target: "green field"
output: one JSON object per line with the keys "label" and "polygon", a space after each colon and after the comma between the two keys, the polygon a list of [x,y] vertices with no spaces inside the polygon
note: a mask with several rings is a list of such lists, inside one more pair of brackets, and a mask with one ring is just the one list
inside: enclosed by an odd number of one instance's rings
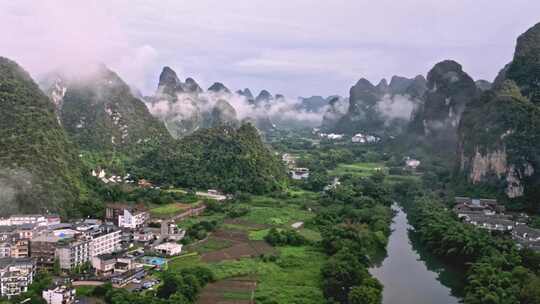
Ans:
{"label": "green field", "polygon": [[174,203],[170,203],[172,204],[167,204],[153,208],[150,209],[150,213],[152,217],[170,217],[181,213],[189,208],[190,206],[186,204]]}
{"label": "green field", "polygon": [[299,234],[303,236],[307,239],[313,241],[320,241],[322,238],[320,232],[311,229],[303,228],[299,230],[298,229]]}
{"label": "green field", "polygon": [[315,216],[313,213],[306,210],[302,210],[299,206],[295,205],[284,205],[286,206],[268,207],[252,207],[249,213],[240,219],[253,223],[258,224],[263,224],[282,227],[287,226],[295,222],[301,221],[305,221]]}
{"label": "green field", "polygon": [[215,274],[217,279],[223,279],[233,277],[248,275],[256,275],[259,282],[255,295],[258,303],[270,303],[273,299],[274,303],[325,303],[320,286],[320,270],[326,258],[324,254],[307,246],[301,247],[280,247],[280,258],[275,262],[267,262],[257,259],[245,259],[237,261],[226,261],[209,265],[212,270]]}
{"label": "green field", "polygon": [[329,171],[328,174],[331,176],[342,176],[347,174],[355,176],[370,176],[376,172],[381,170],[385,173],[387,173],[387,169],[383,163],[356,163],[352,164],[340,164],[334,169]]}
{"label": "green field", "polygon": [[229,292],[224,292],[223,297],[224,300],[228,300],[232,301],[239,300],[251,300],[252,294],[251,296],[251,292],[247,292],[231,291],[227,291]]}
{"label": "green field", "polygon": [[167,268],[174,271],[195,266],[199,266],[204,264],[201,260],[199,255],[196,253],[189,253],[191,254],[187,254],[176,257],[169,260],[168,260]]}
{"label": "green field", "polygon": [[201,222],[202,221],[212,221],[214,220],[220,222],[225,218],[225,214],[213,214],[211,215],[207,215],[195,217],[192,217],[184,219],[176,223],[180,228],[186,229],[192,226],[197,223]]}

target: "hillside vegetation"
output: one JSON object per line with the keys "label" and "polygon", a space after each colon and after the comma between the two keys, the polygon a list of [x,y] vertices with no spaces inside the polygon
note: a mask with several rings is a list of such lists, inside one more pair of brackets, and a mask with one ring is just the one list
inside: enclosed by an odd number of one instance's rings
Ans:
{"label": "hillside vegetation", "polygon": [[245,124],[237,129],[229,126],[225,126],[201,130],[176,142],[161,145],[136,162],[134,171],[139,178],[147,178],[158,184],[169,185],[203,189],[208,188],[217,188],[229,193],[241,192],[263,193],[277,190],[283,187],[286,175],[285,170],[279,159],[270,152],[262,142],[257,130],[251,124]]}
{"label": "hillside vegetation", "polygon": [[80,164],[74,147],[68,140],[65,133],[58,123],[54,111],[53,105],[49,100],[40,90],[29,74],[14,62],[0,56],[0,198],[1,206],[0,213],[29,212],[42,212],[46,211],[59,212],[64,215],[72,211],[80,197],[81,191],[81,175]]}

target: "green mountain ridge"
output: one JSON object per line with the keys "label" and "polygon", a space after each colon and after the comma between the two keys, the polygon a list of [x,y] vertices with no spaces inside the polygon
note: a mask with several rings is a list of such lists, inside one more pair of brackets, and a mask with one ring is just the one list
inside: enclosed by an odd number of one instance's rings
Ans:
{"label": "green mountain ridge", "polygon": [[539,195],[540,177],[540,117],[538,77],[540,76],[540,24],[536,24],[517,39],[516,50],[513,61],[501,70],[495,81],[492,89],[483,93],[481,97],[470,104],[465,111],[459,127],[459,135],[457,172],[472,185],[482,185],[507,198],[520,202],[522,206],[536,211],[538,205],[535,199]]}
{"label": "green mountain ridge", "polygon": [[136,165],[135,175],[140,178],[145,178],[161,185],[168,185],[202,189],[215,188],[220,189],[228,193],[243,192],[265,193],[279,189],[284,185],[286,174],[285,169],[280,160],[269,151],[262,141],[256,128],[249,124],[244,124],[238,128],[223,126],[199,130],[193,134],[166,145],[161,145],[138,161]]}
{"label": "green mountain ridge", "polygon": [[7,214],[12,213],[57,212],[64,216],[73,211],[80,199],[83,192],[81,168],[81,164],[76,151],[76,147],[72,144],[59,124],[55,114],[55,108],[49,99],[42,92],[27,72],[22,69],[18,64],[6,58],[0,57],[0,202],[2,207],[0,213]]}
{"label": "green mountain ridge", "polygon": [[69,136],[84,150],[99,152],[105,152],[118,151],[123,153],[136,154],[145,149],[146,145],[153,144],[171,139],[169,134],[162,123],[151,115],[146,106],[142,101],[134,97],[128,85],[115,73],[101,65],[94,74],[87,77],[68,80],[61,110],[61,122]]}

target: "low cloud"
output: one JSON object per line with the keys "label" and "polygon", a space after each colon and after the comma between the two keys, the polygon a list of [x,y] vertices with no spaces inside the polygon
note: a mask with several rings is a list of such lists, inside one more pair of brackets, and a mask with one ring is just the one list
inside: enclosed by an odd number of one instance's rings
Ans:
{"label": "low cloud", "polygon": [[34,191],[33,176],[25,170],[17,169],[10,169],[0,168],[0,213],[1,215],[18,213],[20,211],[17,202],[20,197],[28,194]]}
{"label": "low cloud", "polygon": [[171,101],[165,98],[156,98],[152,101],[147,103],[148,108],[153,115],[163,120],[180,120],[189,119],[197,115],[211,112],[220,100],[227,101],[235,110],[239,121],[246,119],[264,119],[269,118],[276,125],[283,128],[292,127],[311,127],[320,126],[324,116],[330,106],[326,105],[314,110],[308,111],[304,106],[301,99],[293,99],[285,97],[280,97],[267,101],[263,101],[256,105],[245,97],[236,93],[218,92],[204,92],[199,94],[182,93],[176,95],[176,101]]}
{"label": "low cloud", "polygon": [[387,119],[397,119],[410,120],[413,112],[421,101],[410,98],[411,97],[407,95],[394,95],[386,94],[377,104],[377,108],[380,113]]}

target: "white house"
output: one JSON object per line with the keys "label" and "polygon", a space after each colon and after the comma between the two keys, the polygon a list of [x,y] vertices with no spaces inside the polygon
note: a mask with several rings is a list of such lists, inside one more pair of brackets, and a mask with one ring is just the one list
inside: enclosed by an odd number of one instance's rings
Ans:
{"label": "white house", "polygon": [[154,247],[154,250],[159,253],[168,256],[174,256],[179,255],[182,251],[182,245],[177,243],[167,242]]}
{"label": "white house", "polygon": [[307,179],[309,176],[309,169],[307,168],[295,168],[291,170],[291,175],[292,179],[296,180]]}
{"label": "white house", "polygon": [[414,169],[415,169],[422,163],[419,160],[413,159],[409,157],[408,156],[405,160],[405,164],[407,168]]}
{"label": "white house", "polygon": [[43,299],[49,304],[71,304],[76,302],[75,299],[76,292],[75,289],[69,288],[66,286],[59,286],[52,289],[43,290],[42,295]]}

